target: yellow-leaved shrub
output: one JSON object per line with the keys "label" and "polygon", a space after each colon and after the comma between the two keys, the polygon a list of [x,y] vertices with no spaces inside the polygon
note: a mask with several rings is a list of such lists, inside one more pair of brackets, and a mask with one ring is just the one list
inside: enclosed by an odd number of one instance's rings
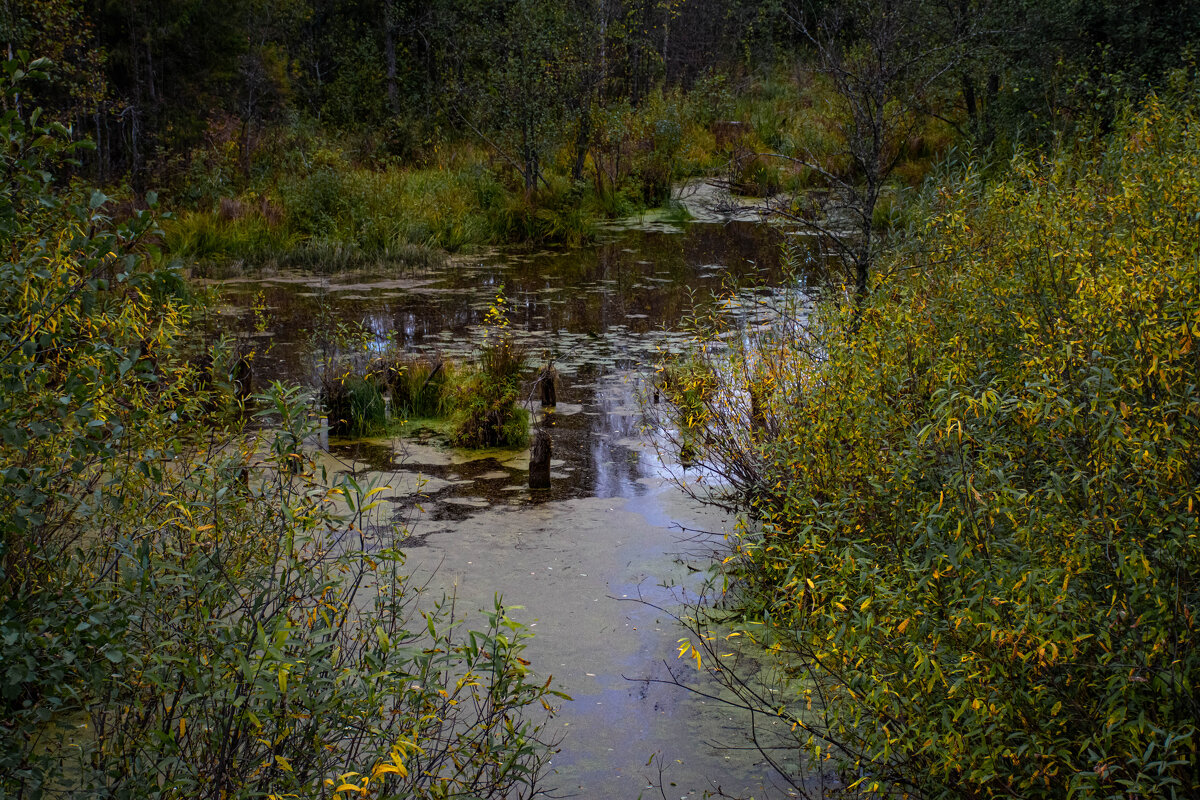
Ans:
{"label": "yellow-leaved shrub", "polygon": [[877,276],[870,299],[859,309],[823,303],[804,329],[756,333],[726,355],[709,354],[728,383],[707,402],[706,462],[731,477],[750,513],[724,574],[745,633],[779,652],[790,676],[783,704],[765,709],[794,723],[799,748],[861,789],[929,797],[1194,797],[1200,789],[1198,768],[1200,560],[1200,131],[1195,85],[1177,77],[1177,99],[1150,98],[1103,139],[1076,143],[1047,158],[1019,157],[996,179],[965,169],[928,199],[925,222]]}

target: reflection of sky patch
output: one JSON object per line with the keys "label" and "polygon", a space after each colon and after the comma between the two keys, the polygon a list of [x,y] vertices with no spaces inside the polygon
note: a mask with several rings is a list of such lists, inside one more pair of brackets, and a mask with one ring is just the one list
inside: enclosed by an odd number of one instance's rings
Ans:
{"label": "reflection of sky patch", "polygon": [[394,338],[395,331],[391,320],[381,314],[376,313],[369,316],[364,321],[364,330],[370,334],[364,337],[364,346],[369,353],[380,355],[388,351]]}

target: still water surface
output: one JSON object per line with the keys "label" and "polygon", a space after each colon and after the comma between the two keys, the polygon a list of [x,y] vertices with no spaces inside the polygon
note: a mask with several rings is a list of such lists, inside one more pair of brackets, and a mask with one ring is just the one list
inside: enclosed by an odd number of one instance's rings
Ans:
{"label": "still water surface", "polygon": [[[600,244],[580,250],[457,257],[446,267],[428,271],[342,274],[332,278],[292,273],[225,280],[220,287],[226,303],[212,323],[215,330],[259,339],[255,381],[279,379],[312,384],[315,360],[310,332],[336,321],[366,327],[381,345],[390,340],[405,350],[467,358],[482,340],[484,315],[501,287],[510,304],[510,326],[536,360],[552,356],[562,379],[553,425],[553,489],[533,494],[526,488],[528,453],[515,450],[474,453],[447,448],[432,435],[406,440],[330,441],[328,456],[336,467],[384,482],[394,518],[410,527],[408,565],[415,578],[456,593],[460,611],[490,606],[495,592],[536,635],[527,653],[539,675],[553,674],[557,687],[573,697],[550,724],[563,739],[546,784],[554,796],[587,798],[698,797],[718,789],[733,797],[781,793],[742,735],[743,720],[725,706],[676,687],[638,679],[666,677],[666,664],[703,687],[702,677],[677,659],[677,640],[684,635],[671,618],[638,599],[671,608],[676,596],[663,585],[688,585],[722,544],[728,520],[688,499],[669,478],[691,479],[644,432],[638,397],[659,356],[687,346],[686,317],[715,293],[737,282],[743,295],[775,291],[782,282],[779,235],[766,226],[735,222],[726,224],[695,224],[665,231],[613,231]],[[266,330],[256,330],[255,300],[266,305]]]}

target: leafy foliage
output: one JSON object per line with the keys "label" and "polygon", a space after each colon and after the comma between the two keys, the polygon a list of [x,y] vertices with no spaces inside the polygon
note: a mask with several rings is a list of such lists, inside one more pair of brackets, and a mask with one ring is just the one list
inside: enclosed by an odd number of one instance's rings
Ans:
{"label": "leafy foliage", "polygon": [[187,356],[190,299],[176,270],[153,269],[156,232],[150,215],[138,212],[126,226],[111,223],[104,194],[55,185],[54,174],[74,152],[63,128],[8,110],[0,119],[6,191],[0,199],[0,491],[0,794],[18,798],[60,793],[127,797],[400,796],[440,798],[531,795],[550,751],[543,724],[555,692],[535,678],[521,655],[526,635],[497,602],[479,626],[468,628],[450,600],[420,598],[401,573],[403,529],[380,517],[373,490],[348,478],[332,481],[305,457],[301,444],[311,434],[306,401],[297,390],[276,386],[261,399],[266,432],[257,435],[225,425],[213,412],[221,388]]}
{"label": "leafy foliage", "polygon": [[485,321],[487,337],[481,349],[479,370],[471,374],[459,390],[453,423],[455,429],[450,441],[460,446],[477,448],[523,446],[528,440],[529,413],[521,405],[522,400],[520,376],[524,367],[525,353],[508,331],[507,303],[502,286],[488,311]]}
{"label": "leafy foliage", "polygon": [[941,797],[1188,797],[1200,789],[1197,609],[1200,605],[1200,258],[1200,146],[1195,82],[1179,72],[1171,101],[1152,97],[1104,140],[1082,141],[1043,161],[1019,156],[1003,179],[988,183],[973,169],[946,180],[929,202],[925,221],[859,310],[826,300],[807,322],[797,307],[737,348],[708,347],[707,357],[722,383],[704,402],[700,458],[733,486],[750,517],[721,573],[734,616],[733,634],[751,638],[778,655],[787,676],[780,696],[752,690],[720,665],[727,646],[699,616],[693,645],[750,709],[790,721],[801,758],[787,766],[800,789],[803,771],[825,764],[858,789],[879,795]]}

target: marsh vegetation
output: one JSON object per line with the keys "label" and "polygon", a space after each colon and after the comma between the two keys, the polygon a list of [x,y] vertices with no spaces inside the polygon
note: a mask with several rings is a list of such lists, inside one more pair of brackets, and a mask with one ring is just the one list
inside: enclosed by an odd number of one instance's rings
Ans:
{"label": "marsh vegetation", "polygon": [[[1157,2],[1023,2],[1023,0],[46,0],[0,6],[0,794],[17,797],[533,797],[545,788],[552,757],[571,764],[553,717],[567,690],[528,659],[532,624],[491,590],[475,584],[468,616],[431,578],[414,579],[407,564],[430,539],[464,530],[476,537],[440,552],[459,569],[474,567],[472,547],[511,572],[483,577],[527,592],[534,579],[559,608],[591,621],[617,615],[574,606],[582,592],[531,571],[518,551],[544,527],[505,535],[504,508],[592,539],[566,540],[628,598],[627,575],[602,556],[653,561],[662,556],[649,483],[670,474],[690,495],[735,515],[695,566],[655,568],[684,584],[678,595],[631,592],[653,605],[628,627],[645,629],[626,651],[603,654],[591,628],[575,634],[580,648],[617,675],[623,658],[657,652],[668,617],[679,657],[644,685],[677,683],[743,715],[753,751],[773,771],[774,789],[870,797],[1193,797],[1200,789],[1196,627],[1200,575],[1200,149],[1194,40],[1200,34],[1200,6]],[[531,494],[523,453],[534,430],[539,472],[552,487]],[[659,548],[650,554],[618,537],[617,515]],[[419,452],[428,475],[405,471],[397,452]],[[415,515],[450,525],[415,535]],[[708,740],[680,721],[680,740]]]}

